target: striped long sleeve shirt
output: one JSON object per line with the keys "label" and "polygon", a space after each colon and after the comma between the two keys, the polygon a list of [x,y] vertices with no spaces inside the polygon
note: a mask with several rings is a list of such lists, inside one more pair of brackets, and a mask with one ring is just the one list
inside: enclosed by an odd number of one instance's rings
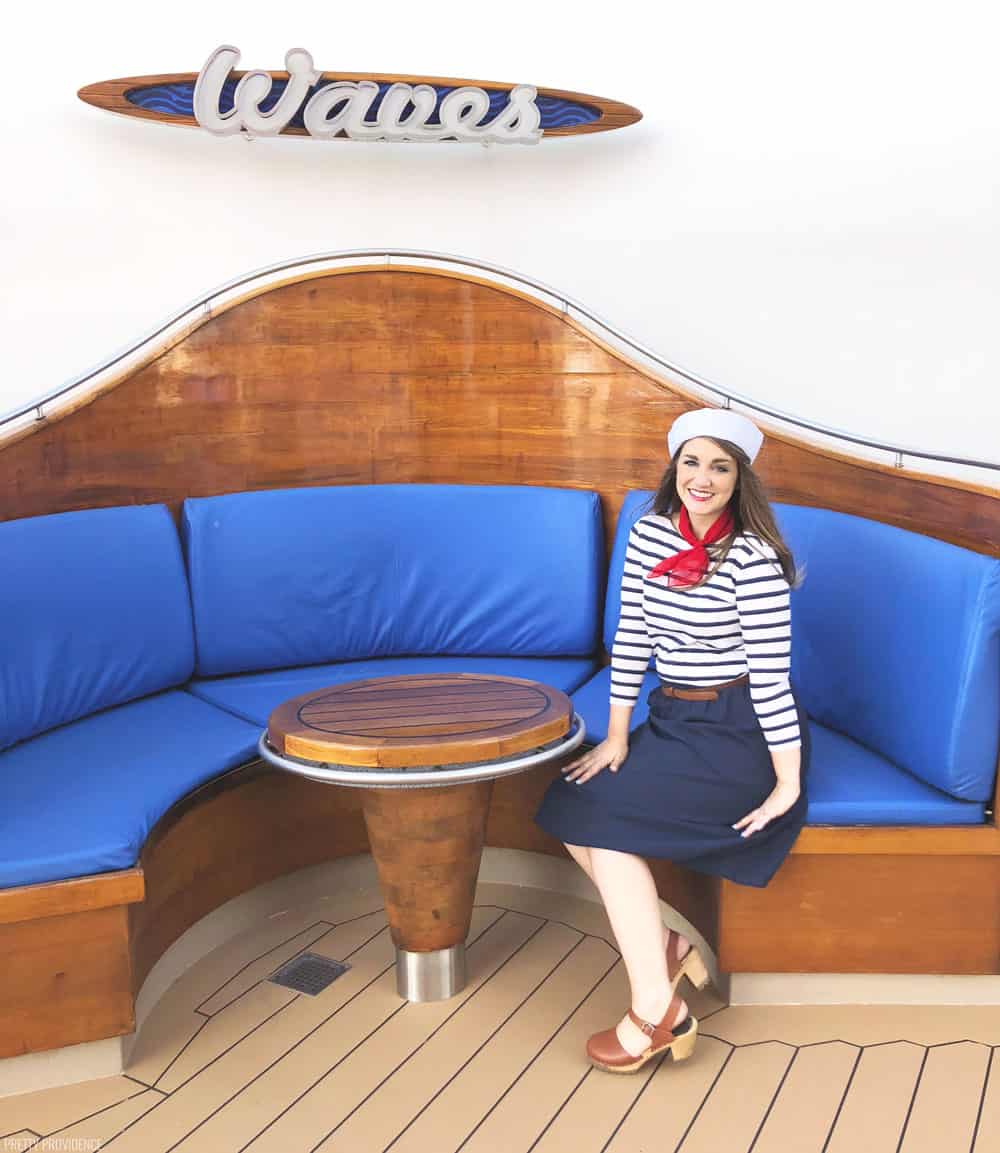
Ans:
{"label": "striped long sleeve shirt", "polygon": [[791,642],[789,588],[772,547],[752,533],[742,534],[734,541],[724,562],[707,582],[695,588],[668,588],[666,575],[650,579],[647,574],[660,561],[690,547],[666,516],[646,515],[634,523],[628,541],[621,586],[621,613],[611,652],[611,703],[635,705],[652,656],[660,681],[694,687],[711,686],[748,674],[751,701],[768,747],[799,747],[802,739],[789,682]]}

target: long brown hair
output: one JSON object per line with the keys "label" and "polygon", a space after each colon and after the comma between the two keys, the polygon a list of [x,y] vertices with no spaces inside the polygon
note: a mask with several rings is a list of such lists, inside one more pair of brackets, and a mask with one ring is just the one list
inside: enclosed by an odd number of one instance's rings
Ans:
{"label": "long brown hair", "polygon": [[[754,471],[745,452],[731,441],[708,437],[736,461],[738,474],[735,488],[729,503],[735,522],[735,532],[708,550],[713,564],[704,579],[708,579],[724,561],[737,535],[747,532],[754,534],[773,548],[783,574],[790,586],[795,587],[800,583],[792,553],[782,537],[760,480]],[[671,517],[682,508],[676,481],[679,459],[686,445],[682,445],[670,461],[651,502],[651,511],[658,515]]]}

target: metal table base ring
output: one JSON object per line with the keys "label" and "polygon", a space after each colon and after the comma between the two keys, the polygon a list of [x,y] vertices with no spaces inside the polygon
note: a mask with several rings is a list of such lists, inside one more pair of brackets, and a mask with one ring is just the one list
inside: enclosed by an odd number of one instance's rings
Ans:
{"label": "metal table base ring", "polygon": [[397,991],[402,998],[415,1003],[443,1000],[453,996],[464,988],[466,981],[465,944],[461,943],[449,948],[426,952],[413,952],[397,947],[396,956]]}

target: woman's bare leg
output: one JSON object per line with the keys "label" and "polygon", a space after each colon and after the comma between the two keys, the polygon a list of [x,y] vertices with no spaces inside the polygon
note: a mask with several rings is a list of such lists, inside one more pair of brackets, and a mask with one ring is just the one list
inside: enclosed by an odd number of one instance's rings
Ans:
{"label": "woman's bare leg", "polygon": [[[589,847],[565,843],[565,848],[579,865],[591,881],[596,884],[591,856],[593,850]],[[690,949],[690,942],[683,935],[678,933],[678,959],[682,959]],[[666,926],[662,924],[663,940],[663,947],[666,948],[667,939],[669,931]]]}
{"label": "woman's bare leg", "polygon": [[[655,883],[647,863],[641,857],[610,850],[591,848],[589,862],[604,904],[626,968],[631,989],[631,1006],[637,1017],[655,1024],[663,1018],[670,1004],[671,996],[664,946],[664,933]],[[626,1050],[637,1056],[648,1047],[648,1037],[626,1017],[617,1026],[618,1038]],[[675,1024],[687,1017],[687,1008],[683,1001]]]}
{"label": "woman's bare leg", "polygon": [[586,846],[581,846],[565,843],[565,847],[576,862],[582,869],[591,881],[595,881],[591,862],[591,849]]}

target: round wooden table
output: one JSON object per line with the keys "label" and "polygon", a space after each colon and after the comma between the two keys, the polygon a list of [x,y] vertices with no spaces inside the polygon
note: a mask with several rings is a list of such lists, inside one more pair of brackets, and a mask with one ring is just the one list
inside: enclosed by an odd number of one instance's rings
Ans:
{"label": "round wooden table", "polygon": [[311,692],[285,702],[273,712],[258,745],[261,756],[278,767],[323,782],[363,788],[363,811],[397,957],[397,988],[410,1001],[439,1000],[459,992],[465,985],[464,943],[468,934],[493,780],[561,757],[581,745],[585,728],[565,693],[537,682],[511,677],[473,674],[420,674],[353,681]]}

